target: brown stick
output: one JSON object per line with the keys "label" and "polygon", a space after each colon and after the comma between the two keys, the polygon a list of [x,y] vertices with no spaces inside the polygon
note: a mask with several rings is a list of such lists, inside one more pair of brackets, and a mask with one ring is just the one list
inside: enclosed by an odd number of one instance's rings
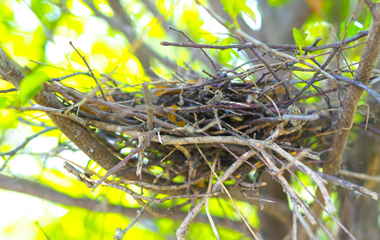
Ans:
{"label": "brown stick", "polygon": [[[163,46],[171,46],[189,48],[200,48],[217,49],[221,50],[232,49],[234,48],[239,49],[252,48],[256,46],[254,43],[236,44],[227,45],[225,46],[209,44],[186,43],[173,43],[164,41],[160,43]],[[330,48],[339,48],[342,46],[342,42],[340,40],[339,42],[317,46],[302,47],[303,51],[313,52],[319,50]],[[265,44],[269,47],[273,49],[279,49],[291,51],[297,51],[299,48],[299,46],[294,45],[270,44]],[[369,31],[360,31],[357,35],[343,40],[344,45],[357,40],[367,35]]]}
{"label": "brown stick", "polygon": [[[47,113],[49,117],[60,131],[64,134],[82,151],[90,158],[92,159],[102,167],[108,170],[120,163],[120,160],[104,146],[102,145],[100,141],[91,134],[88,129],[73,121],[65,117]],[[21,66],[20,66],[6,55],[2,48],[0,48],[0,74],[2,78],[12,83],[17,89],[21,81],[24,77]],[[58,109],[64,108],[64,105],[52,93],[42,89],[42,91],[34,97],[34,101],[43,106]],[[138,180],[137,175],[129,173],[124,176],[131,180]],[[149,176],[143,181],[152,182],[154,178]]]}

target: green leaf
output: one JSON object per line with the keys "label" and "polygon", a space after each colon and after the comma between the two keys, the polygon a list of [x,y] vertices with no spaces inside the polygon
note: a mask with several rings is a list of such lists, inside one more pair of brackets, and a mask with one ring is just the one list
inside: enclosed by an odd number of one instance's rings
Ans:
{"label": "green leaf", "polygon": [[[353,36],[357,34],[363,27],[359,27],[361,23],[354,24],[356,23],[354,22],[353,22],[347,27],[346,34],[346,38],[352,37]],[[346,26],[346,22],[344,20],[342,23],[341,21],[340,27],[341,31],[340,32],[340,37],[342,40],[344,33],[344,31]]]}
{"label": "green leaf", "polygon": [[295,28],[293,28],[293,36],[295,40],[296,44],[299,48],[299,50],[302,56],[302,48],[305,42],[308,35],[299,30]]}
{"label": "green leaf", "polygon": [[254,21],[256,21],[256,17],[254,11],[246,4],[245,3],[243,7],[242,5],[242,12],[243,12],[248,16]]}
{"label": "green leaf", "polygon": [[43,71],[39,71],[41,72],[35,72],[29,75],[22,80],[20,84],[20,100],[22,105],[23,105],[29,100],[39,93],[38,92],[42,89],[42,83],[46,81],[51,78]]}
{"label": "green leaf", "polygon": [[224,7],[224,10],[230,15],[234,22],[237,27],[239,27],[237,22],[236,20],[237,16],[241,13],[244,13],[254,21],[256,20],[255,14],[254,13],[250,7],[246,4],[246,1],[240,0],[236,1],[226,0],[220,0]]}
{"label": "green leaf", "polygon": [[233,20],[236,19],[236,18],[240,12],[238,8],[237,9],[237,5],[238,4],[234,3],[239,1],[222,0],[220,0],[223,5],[223,9],[230,15]]}
{"label": "green leaf", "polygon": [[6,101],[7,103],[8,97],[0,97],[0,109],[6,108],[7,106]]}

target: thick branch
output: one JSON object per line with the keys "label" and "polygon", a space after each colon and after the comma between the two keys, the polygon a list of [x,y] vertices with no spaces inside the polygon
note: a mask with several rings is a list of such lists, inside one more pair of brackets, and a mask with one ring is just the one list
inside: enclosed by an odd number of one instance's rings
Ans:
{"label": "thick branch", "polygon": [[[21,179],[17,179],[0,174],[0,189],[8,190],[26,194],[50,201],[58,204],[62,204],[68,206],[74,206],[90,210],[94,212],[104,212],[104,205],[97,201],[92,199],[86,198],[75,198],[62,193],[51,188],[32,181]],[[108,212],[112,212],[122,214],[129,217],[136,215],[136,208],[131,208],[125,207],[118,205],[114,205],[108,204],[106,208]],[[214,220],[220,225],[230,228],[234,228],[234,227],[231,221],[227,221],[223,218],[213,216]],[[180,221],[185,218],[187,214],[184,212],[179,211],[171,215],[171,219],[176,221]],[[208,223],[207,217],[205,215],[201,215],[194,221],[199,221],[204,223]],[[143,218],[150,218],[155,219],[152,215],[146,214]]]}
{"label": "thick branch", "polygon": [[[91,134],[90,130],[73,121],[68,118],[62,116],[46,113],[60,131],[64,134],[81,150],[90,158],[97,162],[102,167],[108,170],[119,163],[121,161],[114,155],[96,138]],[[21,67],[7,56],[4,51],[0,47],[0,74],[2,78],[12,83],[17,89],[24,76]],[[34,101],[40,105],[57,109],[61,109],[65,107],[52,93],[43,89],[43,90],[34,97]],[[138,180],[137,176],[133,173],[129,173],[128,176],[123,176],[131,180]],[[147,182],[151,182],[154,180],[148,176],[145,180]]]}
{"label": "thick branch", "polygon": [[[335,134],[332,144],[333,151],[329,153],[327,160],[324,165],[324,170],[326,174],[334,175],[340,167],[342,156],[347,143],[349,133],[354,121],[356,113],[358,102],[363,92],[363,89],[355,85],[351,85],[347,88],[347,92],[342,104],[339,118],[335,128],[336,130],[340,130],[338,134]],[[375,61],[380,51],[380,6],[378,3],[373,5],[372,14],[372,20],[365,47],[362,54],[360,63],[357,72],[355,76],[355,80],[367,85],[371,76]]]}

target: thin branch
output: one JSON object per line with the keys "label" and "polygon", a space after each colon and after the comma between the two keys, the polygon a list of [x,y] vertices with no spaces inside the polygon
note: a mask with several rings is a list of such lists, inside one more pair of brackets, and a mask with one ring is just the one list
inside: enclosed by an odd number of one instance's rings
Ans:
{"label": "thin branch", "polygon": [[107,101],[107,100],[103,91],[95,76],[90,67],[85,57],[81,55],[79,51],[76,48],[70,40],[69,44],[72,46],[79,56],[80,56],[87,67],[90,73],[90,74],[99,88],[101,92],[102,96],[105,101]]}
{"label": "thin branch", "polygon": [[[2,174],[0,174],[0,188],[4,190],[12,191],[26,194],[32,196],[47,200],[54,203],[63,205],[68,206],[75,206],[81,208],[90,210],[93,212],[103,212],[104,203],[100,202],[95,199],[91,199],[86,197],[82,198],[75,198],[67,195],[49,187],[40,184],[36,182],[19,178],[10,177]],[[121,214],[125,216],[131,216],[137,213],[135,212],[142,210],[135,207],[127,207],[119,205],[107,204],[106,208],[108,212],[116,213]],[[232,228],[233,226],[227,222],[226,223],[225,219],[217,216],[213,216],[217,224],[225,227]],[[181,221],[186,215],[186,213],[180,211],[173,214],[170,218],[176,221]],[[193,221],[198,222],[208,223],[208,219],[205,215],[201,214]],[[144,218],[148,219],[155,218],[150,215],[145,215]]]}
{"label": "thin branch", "polygon": [[[254,43],[235,44],[227,45],[202,44],[192,43],[173,43],[165,41],[159,43],[163,46],[170,46],[190,48],[204,48],[224,50],[229,49],[234,49],[232,48],[239,49],[252,48],[256,46]],[[342,42],[338,42],[319,46],[301,47],[303,51],[313,52],[316,51],[331,48],[339,48],[342,46]],[[295,51],[299,50],[299,46],[293,45],[269,44],[265,44],[269,47],[273,49],[278,49],[291,51]],[[344,44],[346,45],[368,35],[368,31],[359,31],[355,36],[348,38],[344,40]]]}
{"label": "thin branch", "polygon": [[17,91],[17,89],[15,88],[9,88],[11,89],[1,90],[0,89],[0,93],[5,93]]}
{"label": "thin branch", "polygon": [[285,82],[283,82],[282,81],[274,70],[272,69],[270,65],[258,52],[255,48],[252,48],[250,49],[254,54],[266,67],[270,72],[277,82],[278,81],[280,83],[282,82],[282,84],[286,90],[287,98],[290,99],[290,94],[289,89]]}
{"label": "thin branch", "polygon": [[369,181],[373,181],[380,182],[380,176],[371,176],[366,174],[353,172],[344,170],[339,170],[338,174],[342,175],[359,179]]}
{"label": "thin branch", "polygon": [[37,226],[42,232],[47,240],[50,240],[50,238],[39,223],[37,220],[35,223]]}
{"label": "thin branch", "polygon": [[112,168],[109,170],[107,172],[101,179],[94,184],[93,189],[94,189],[100,184],[109,176],[112,174],[116,173],[121,167],[127,163],[129,159],[130,159],[136,154],[146,147],[149,143],[152,138],[158,131],[159,130],[155,130],[150,133],[150,134],[146,139],[144,143],[140,144],[137,148],[133,149],[124,159]]}
{"label": "thin branch", "polygon": [[[204,49],[200,48],[201,50],[208,59],[214,68],[215,72],[218,73],[219,73],[219,71],[214,62],[205,51]],[[188,37],[182,30],[178,30],[173,28],[169,26],[169,29],[179,33],[183,35],[187,40],[194,44],[196,43]]]}
{"label": "thin branch", "polygon": [[149,131],[152,131],[153,129],[153,110],[151,105],[152,105],[150,93],[148,87],[148,83],[144,83],[143,86],[144,100],[145,100],[147,116],[147,126]]}
{"label": "thin branch", "polygon": [[8,155],[9,157],[0,168],[0,172],[4,170],[8,163],[11,159],[17,152],[23,148],[32,140],[43,134],[52,130],[57,129],[56,127],[46,127],[45,129],[31,136],[26,138],[23,143],[18,146],[14,149],[10,151],[4,153],[0,153],[0,156],[3,156]]}
{"label": "thin branch", "polygon": [[378,93],[373,89],[369,87],[365,84],[359,81],[345,77],[346,76],[337,75],[333,75],[337,80],[346,82],[347,83],[352,84],[361,88],[371,95],[372,96],[380,103],[380,94]]}
{"label": "thin branch", "polygon": [[[370,197],[375,200],[378,200],[378,193],[374,192],[370,190],[355,184],[349,182],[343,179],[338,178],[321,172],[315,171],[313,171],[324,179],[338,186],[345,188],[349,190],[358,192],[366,196]],[[352,177],[354,174],[353,172],[352,175],[350,171],[350,173],[346,171],[340,170],[343,171],[343,175],[346,174],[351,174]],[[375,180],[371,178],[372,182],[373,181]],[[357,176],[359,175],[354,175]],[[362,177],[364,176],[359,176]]]}
{"label": "thin branch", "polygon": [[[186,218],[185,218],[176,232],[178,239],[182,240],[187,233],[190,224],[199,212],[206,202],[207,197],[203,197],[200,201],[189,213]],[[255,154],[253,151],[251,151],[244,153],[240,158],[242,159],[237,159],[234,164],[229,167],[223,174],[220,178],[220,181],[217,181],[214,185],[212,189],[212,191],[214,191],[218,190],[222,183],[227,180],[228,177],[240,166],[245,162],[245,160],[251,157]]]}

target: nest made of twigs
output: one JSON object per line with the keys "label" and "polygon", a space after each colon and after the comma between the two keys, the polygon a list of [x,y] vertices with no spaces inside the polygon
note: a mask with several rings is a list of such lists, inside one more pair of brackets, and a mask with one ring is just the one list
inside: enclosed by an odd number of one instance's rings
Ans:
{"label": "nest made of twigs", "polygon": [[[170,81],[162,80],[127,86],[140,88],[140,92],[124,92],[120,86],[103,88],[99,86],[88,93],[81,93],[56,81],[52,81],[44,87],[58,95],[66,107],[64,111],[42,110],[67,117],[90,130],[120,161],[103,176],[86,169],[88,174],[83,174],[66,164],[66,168],[89,186],[94,188],[100,184],[119,189],[129,194],[150,213],[157,217],[165,217],[187,204],[194,204],[194,199],[201,198],[200,202],[193,207],[177,232],[179,239],[185,235],[189,225],[209,197],[227,193],[229,197],[234,198],[228,192],[236,188],[246,197],[264,201],[260,196],[258,188],[267,184],[260,182],[260,172],[266,171],[281,184],[295,208],[296,214],[306,228],[307,224],[298,210],[300,207],[311,223],[320,222],[289,184],[282,174],[286,171],[300,171],[310,176],[321,192],[330,215],[336,210],[325,186],[324,179],[377,199],[377,194],[361,187],[319,172],[312,169],[321,166],[321,154],[329,150],[329,136],[333,133],[332,126],[335,116],[333,111],[323,111],[324,105],[328,109],[332,109],[332,104],[339,104],[339,93],[344,90],[344,85],[338,81],[337,87],[323,90],[313,84],[332,76],[327,72],[319,78],[317,73],[300,89],[300,83],[306,83],[301,79],[294,80],[286,75],[299,77],[293,72],[298,71],[308,72],[317,70],[301,68],[291,61],[281,61],[270,65],[259,49],[251,47],[258,58],[230,69],[217,70],[215,75],[203,71],[209,78],[172,75],[176,80]],[[174,198],[188,198],[187,202],[170,209],[164,213],[159,213],[149,206],[149,202],[159,203]],[[134,192],[128,187],[131,183],[141,187],[141,193]],[[314,99],[315,103],[312,107],[299,100]],[[156,192],[152,197],[143,195],[144,189]],[[157,193],[168,194],[166,198],[156,199]],[[334,75],[336,79],[343,81],[348,80],[340,75]],[[106,179],[112,174],[121,180]],[[106,76],[104,81],[113,80],[111,76]],[[323,65],[327,65],[332,58],[330,56]],[[298,47],[291,48],[287,50],[298,51]],[[311,86],[318,92],[309,92]],[[274,62],[279,59],[272,56]],[[336,70],[325,70],[332,73]],[[314,145],[319,147],[311,150]],[[335,49],[330,55],[335,55]],[[99,179],[93,178],[95,174]]]}

